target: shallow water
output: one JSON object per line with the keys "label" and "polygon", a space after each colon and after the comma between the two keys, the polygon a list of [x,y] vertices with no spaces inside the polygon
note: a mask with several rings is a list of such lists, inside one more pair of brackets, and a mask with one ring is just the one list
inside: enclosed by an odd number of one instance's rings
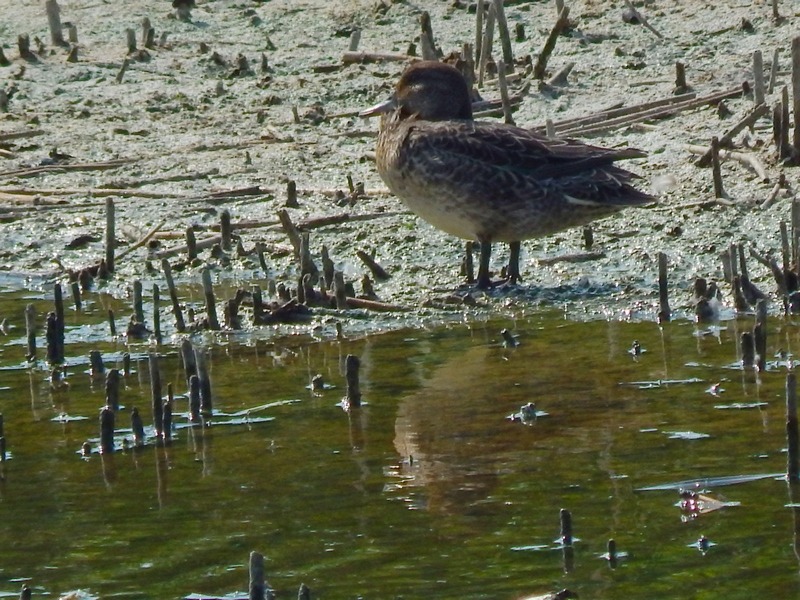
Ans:
{"label": "shallow water", "polygon": [[[109,340],[103,315],[118,302],[98,295],[82,314],[67,314],[68,390],[51,390],[45,368],[25,366],[22,309],[28,300],[49,311],[41,295],[16,293],[0,296],[0,314],[18,326],[0,339],[0,403],[9,455],[0,484],[0,595],[16,596],[24,581],[38,594],[56,596],[79,588],[99,597],[180,598],[192,593],[220,596],[247,589],[247,558],[252,549],[266,554],[267,579],[283,598],[294,595],[302,581],[322,598],[514,598],[570,588],[585,598],[714,598],[789,597],[800,592],[795,509],[786,507],[795,498],[785,481],[771,477],[723,486],[726,480],[705,482],[708,507],[716,500],[742,503],[694,516],[680,510],[676,481],[780,473],[785,470],[784,386],[787,366],[776,358],[761,376],[738,368],[738,336],[753,324],[747,319],[722,323],[722,330],[707,330],[688,323],[572,322],[555,313],[398,332],[352,340],[252,337],[219,338],[209,351],[215,410],[229,414],[275,402],[252,415],[275,420],[234,424],[217,415],[209,428],[177,428],[172,444],[80,458],[81,444],[98,436],[97,412],[103,403],[103,385],[87,375],[89,350],[100,349],[109,367],[118,365],[123,351],[133,354],[135,372],[125,380],[117,427],[129,427],[129,409],[136,406],[149,424],[148,344]],[[343,365],[347,353],[360,356],[363,408],[347,413],[338,405],[345,392]],[[161,378],[183,395],[185,387],[177,345],[159,345]],[[770,323],[769,354],[798,347],[797,324],[775,320]],[[557,543],[561,507],[572,512],[576,540],[570,554]],[[527,424],[507,419],[529,401],[546,414]],[[613,567],[602,557],[609,537],[629,556]],[[306,387],[317,372],[333,387],[316,396]],[[499,332],[507,327],[520,345],[506,348]],[[703,554],[695,544],[703,534],[714,544]],[[629,351],[635,339],[645,351],[637,356]],[[52,421],[62,413],[87,420]],[[636,491],[661,484],[670,489]],[[176,412],[187,409],[182,395]]]}

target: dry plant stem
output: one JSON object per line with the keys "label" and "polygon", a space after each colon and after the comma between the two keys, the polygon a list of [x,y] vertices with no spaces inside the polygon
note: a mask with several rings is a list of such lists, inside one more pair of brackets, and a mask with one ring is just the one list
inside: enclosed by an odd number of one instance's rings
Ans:
{"label": "dry plant stem", "polygon": [[353,297],[346,297],[346,304],[348,308],[360,308],[370,310],[377,312],[399,312],[411,310],[409,307],[379,301]]}
{"label": "dry plant stem", "polygon": [[758,105],[765,103],[765,84],[763,66],[763,56],[761,50],[755,50],[752,57],[753,67],[754,93],[754,103]]}
{"label": "dry plant stem", "polygon": [[790,482],[795,483],[800,481],[800,434],[798,426],[797,405],[797,386],[795,373],[788,373],[786,380],[786,423],[787,445],[787,477]]}
{"label": "dry plant stem", "polygon": [[0,178],[9,178],[13,177],[17,178],[33,176],[50,172],[87,171],[111,169],[126,165],[136,161],[133,159],[115,159],[109,161],[94,163],[64,164],[60,165],[47,165],[43,166],[5,171],[0,172]]}
{"label": "dry plant stem", "polygon": [[348,52],[353,52],[357,51],[360,42],[361,36],[361,29],[354,29],[351,33],[349,40]]}
{"label": "dry plant stem", "polygon": [[767,90],[769,94],[773,93],[779,70],[779,49],[775,48],[773,52],[770,74]]}
{"label": "dry plant stem", "polygon": [[437,60],[437,53],[435,49],[435,45],[432,28],[430,16],[427,11],[423,11],[420,16],[420,28],[421,26],[420,41],[421,51],[423,60]]}
{"label": "dry plant stem", "polygon": [[28,361],[34,361],[36,358],[36,311],[33,304],[27,304],[24,312],[26,327],[26,357]]}
{"label": "dry plant stem", "polygon": [[712,138],[711,144],[712,150],[711,161],[715,198],[722,198],[724,195],[724,191],[722,182],[719,153],[719,140],[716,136]]}
{"label": "dry plant stem", "polygon": [[117,84],[121,84],[123,80],[126,71],[131,61],[127,58],[125,58],[115,79]]}
{"label": "dry plant stem", "polygon": [[106,406],[101,410],[100,417],[100,452],[104,454],[114,452],[114,429],[115,413],[110,407]]}
{"label": "dry plant stem", "polygon": [[76,281],[71,283],[71,292],[73,299],[73,301],[76,311],[80,311],[82,307],[82,304],[80,290],[80,284]]}
{"label": "dry plant stem", "polygon": [[551,78],[547,80],[546,84],[550,86],[566,86],[568,83],[568,77],[576,64],[573,62],[568,62],[565,66],[558,70]]}
{"label": "dry plant stem", "polygon": [[679,61],[675,63],[676,70],[675,93],[677,94],[681,94],[685,93],[688,89],[687,81],[686,80],[685,63]]}
{"label": "dry plant stem", "polygon": [[44,130],[34,129],[32,130],[28,130],[9,132],[4,132],[0,133],[0,142],[10,141],[10,140],[33,137],[44,134]]}
{"label": "dry plant stem", "polygon": [[545,74],[548,60],[556,44],[558,37],[563,30],[568,25],[569,7],[565,6],[562,10],[557,19],[546,40],[542,50],[539,55],[534,66],[532,75],[534,79],[542,80]]}
{"label": "dry plant stem", "polygon": [[49,28],[50,29],[51,41],[54,46],[63,46],[67,45],[64,39],[62,26],[60,16],[60,9],[57,0],[47,0],[46,5],[46,11]]}
{"label": "dry plant stem", "polygon": [[168,289],[172,305],[173,314],[176,322],[176,331],[180,333],[184,332],[186,328],[184,319],[173,278],[171,267],[166,257],[161,263]]}
{"label": "dry plant stem", "polygon": [[250,553],[249,566],[249,600],[260,600],[266,598],[267,589],[265,581],[265,566],[264,555],[254,551]]}
{"label": "dry plant stem", "polygon": [[216,307],[210,271],[207,267],[202,270],[202,283],[204,294],[207,320],[209,329],[214,330],[219,330],[220,326],[217,315]]}
{"label": "dry plant stem", "polygon": [[278,211],[278,216],[282,226],[294,250],[295,257],[299,257],[301,248],[301,239],[300,234],[297,228],[291,220],[291,218],[286,210],[282,209]]}
{"label": "dry plant stem", "polygon": [[345,370],[347,390],[345,400],[349,408],[357,408],[361,406],[361,395],[359,381],[359,376],[360,360],[356,355],[348,354],[345,360]]}
{"label": "dry plant stem", "polygon": [[163,227],[166,222],[162,221],[156,225],[139,240],[127,248],[116,256],[116,261],[119,261],[135,250],[147,244],[150,239]]}
{"label": "dry plant stem", "polygon": [[358,257],[370,271],[374,278],[378,281],[385,281],[391,278],[390,276],[369,254],[359,249],[356,253]]}
{"label": "dry plant stem", "polygon": [[404,53],[371,52],[357,51],[348,52],[343,53],[342,60],[342,64],[356,64],[378,62],[401,62],[411,60],[419,60],[419,57],[414,57]]}
{"label": "dry plant stem", "polygon": [[496,17],[494,3],[490,4],[487,12],[483,38],[480,51],[477,77],[478,87],[482,87],[487,63],[491,54],[493,42],[494,26]]}
{"label": "dry plant stem", "polygon": [[788,89],[785,85],[782,89],[781,100],[781,110],[780,131],[779,138],[780,142],[779,149],[779,155],[781,159],[787,158],[791,155],[792,149],[789,142],[789,127],[790,123],[789,112],[789,94]]}
{"label": "dry plant stem", "polygon": [[792,86],[793,108],[795,119],[793,134],[793,145],[796,155],[800,154],[800,37],[795,37],[792,41]]}
{"label": "dry plant stem", "polygon": [[791,220],[792,218],[791,229],[792,265],[795,273],[800,273],[800,200],[794,198],[792,202],[791,213]]}
{"label": "dry plant stem", "polygon": [[498,61],[498,79],[505,123],[511,125],[515,125],[512,113],[512,108],[509,99],[508,88],[506,80],[506,65],[505,61]]}
{"label": "dry plant stem", "polygon": [[133,282],[133,307],[135,320],[139,323],[144,323],[143,298],[143,290],[141,281],[137,280]]}
{"label": "dry plant stem", "polygon": [[498,28],[498,32],[500,39],[503,56],[503,60],[509,73],[513,72],[514,68],[514,60],[509,30],[504,8],[504,0],[493,0],[494,4]]}
{"label": "dry plant stem", "polygon": [[[673,115],[682,111],[700,107],[709,104],[713,104],[727,98],[738,96],[742,95],[742,88],[740,86],[728,90],[701,97],[696,97],[683,101],[678,100],[683,96],[676,97],[672,103],[640,110],[628,109],[613,109],[624,111],[622,115],[610,118],[604,118],[598,115],[592,115],[586,118],[593,124],[581,125],[574,125],[568,122],[569,127],[560,122],[555,124],[558,135],[565,136],[579,136],[602,132],[607,130],[629,125],[649,119],[661,118]],[[573,122],[579,123],[583,120],[574,120]]]}
{"label": "dry plant stem", "polygon": [[232,237],[231,216],[229,210],[223,210],[220,215],[220,220],[221,246],[223,250],[230,251],[232,247]]}
{"label": "dry plant stem", "polygon": [[777,22],[781,20],[782,18],[779,12],[778,5],[778,0],[771,0],[772,11],[772,15],[773,19]]}
{"label": "dry plant stem", "polygon": [[475,52],[475,57],[479,62],[480,60],[482,50],[483,30],[483,23],[485,11],[485,0],[478,0],[476,7],[476,19]]}
{"label": "dry plant stem", "polygon": [[758,370],[763,373],[766,369],[767,327],[767,301],[761,298],[756,305],[756,321],[754,329],[755,346],[758,357]]}
{"label": "dry plant stem", "polygon": [[645,28],[646,28],[659,38],[663,39],[664,36],[650,24],[646,18],[637,10],[629,0],[625,0],[625,5],[634,13]]}
{"label": "dry plant stem", "polygon": [[666,254],[662,252],[658,252],[658,274],[659,296],[659,311],[658,316],[660,322],[668,322],[671,317],[671,311],[668,300],[667,260]]}
{"label": "dry plant stem", "polygon": [[789,271],[791,263],[791,254],[788,227],[786,221],[781,221],[780,226],[781,245],[782,255],[782,268],[783,272]]}
{"label": "dry plant stem", "polygon": [[[768,181],[769,177],[764,166],[756,155],[732,151],[720,148],[718,156],[720,160],[724,160],[731,159],[752,169],[759,177],[763,181]],[[710,150],[703,146],[691,145],[687,145],[683,147],[692,154],[704,156],[708,154],[710,164],[711,154]]]}
{"label": "dry plant stem", "polygon": [[550,265],[562,262],[574,263],[587,262],[604,258],[606,256],[604,252],[598,251],[592,252],[583,252],[567,254],[551,257],[540,258],[536,260],[541,265]]}
{"label": "dry plant stem", "polygon": [[115,206],[112,198],[106,198],[106,221],[105,244],[105,260],[108,271],[113,273],[115,268],[115,249],[116,245],[115,230]]}
{"label": "dry plant stem", "polygon": [[334,271],[334,278],[333,289],[335,296],[336,304],[336,308],[340,310],[346,309],[348,305],[343,272],[341,271]]}
{"label": "dry plant stem", "polygon": [[153,415],[154,427],[156,436],[160,436],[163,429],[163,405],[161,381],[158,357],[157,353],[151,352],[148,355],[148,362],[151,385],[151,403]]}
{"label": "dry plant stem", "polygon": [[[762,117],[768,115],[770,110],[768,105],[762,103],[756,106],[743,118],[739,121],[719,139],[720,146],[726,147],[732,144],[733,138],[746,128],[751,127]],[[704,168],[710,165],[711,155],[710,147],[695,164]]]}
{"label": "dry plant stem", "polygon": [[162,339],[160,316],[160,290],[157,284],[153,284],[152,294],[153,308],[153,329],[156,341],[160,344]]}

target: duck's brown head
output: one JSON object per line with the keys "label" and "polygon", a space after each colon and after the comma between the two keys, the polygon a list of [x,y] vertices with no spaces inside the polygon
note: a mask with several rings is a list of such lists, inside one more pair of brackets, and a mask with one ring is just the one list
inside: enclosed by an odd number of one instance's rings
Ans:
{"label": "duck's brown head", "polygon": [[472,119],[472,114],[470,92],[464,78],[456,68],[447,64],[434,61],[421,61],[412,64],[405,70],[397,84],[394,92],[389,100],[361,112],[360,116],[366,117],[396,111],[400,111],[400,118],[415,117],[422,120],[439,121],[457,119]]}

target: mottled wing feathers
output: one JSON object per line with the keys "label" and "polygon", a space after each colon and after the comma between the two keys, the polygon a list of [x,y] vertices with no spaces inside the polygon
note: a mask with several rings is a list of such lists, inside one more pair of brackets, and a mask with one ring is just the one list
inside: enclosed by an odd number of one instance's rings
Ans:
{"label": "mottled wing feathers", "polygon": [[433,179],[449,178],[456,186],[458,181],[467,181],[474,193],[522,196],[536,194],[549,197],[549,201],[565,201],[573,205],[619,207],[652,202],[653,198],[630,185],[630,180],[639,177],[613,163],[618,160],[643,157],[644,153],[635,149],[605,149],[569,140],[552,140],[525,129],[506,126],[498,128],[496,124],[464,121],[426,122],[419,128],[407,121],[406,157],[415,163],[415,169],[427,169]]}

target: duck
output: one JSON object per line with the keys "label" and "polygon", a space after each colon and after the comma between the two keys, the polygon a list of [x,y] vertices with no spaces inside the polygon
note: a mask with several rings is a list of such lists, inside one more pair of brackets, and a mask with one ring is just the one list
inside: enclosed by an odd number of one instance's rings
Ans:
{"label": "duck", "polygon": [[477,288],[485,289],[495,286],[490,271],[492,242],[509,242],[511,258],[507,271],[508,282],[515,284],[520,280],[519,261],[521,241],[548,235],[605,217],[626,208],[654,203],[655,198],[632,185],[639,176],[616,165],[616,161],[646,157],[643,151],[633,148],[603,148],[572,139],[550,138],[531,130],[499,122],[477,121],[473,118],[471,91],[462,73],[450,64],[434,61],[418,61],[405,68],[389,99],[359,112],[360,117],[381,116],[375,154],[377,171],[387,186],[413,213],[437,228],[453,236],[478,242],[480,253]]}

